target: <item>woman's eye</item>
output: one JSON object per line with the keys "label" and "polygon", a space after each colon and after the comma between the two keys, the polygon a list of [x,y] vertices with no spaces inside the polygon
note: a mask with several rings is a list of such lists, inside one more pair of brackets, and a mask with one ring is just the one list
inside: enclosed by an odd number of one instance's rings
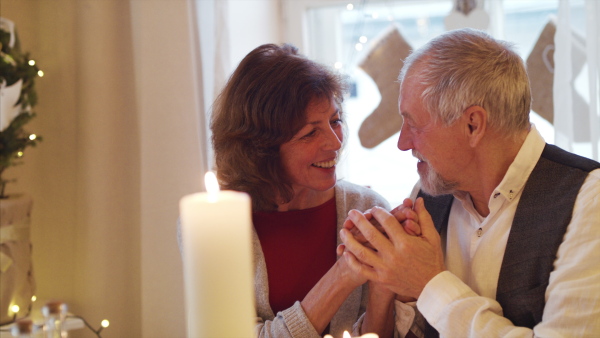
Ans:
{"label": "woman's eye", "polygon": [[303,137],[303,138],[307,138],[315,135],[316,133],[316,129],[313,129],[313,130],[304,136]]}
{"label": "woman's eye", "polygon": [[332,125],[337,125],[342,124],[343,120],[338,118],[339,119],[336,119],[332,121],[331,122]]}

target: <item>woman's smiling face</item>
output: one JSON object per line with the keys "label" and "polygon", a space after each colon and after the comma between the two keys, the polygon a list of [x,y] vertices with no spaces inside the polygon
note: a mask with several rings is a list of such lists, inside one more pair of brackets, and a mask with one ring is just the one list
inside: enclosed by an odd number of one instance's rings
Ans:
{"label": "woman's smiling face", "polygon": [[280,154],[283,167],[290,180],[296,195],[305,189],[320,191],[325,191],[332,188],[336,182],[336,164],[343,140],[343,129],[340,110],[334,99],[318,98],[312,100],[307,108],[306,123],[291,140],[280,146]]}

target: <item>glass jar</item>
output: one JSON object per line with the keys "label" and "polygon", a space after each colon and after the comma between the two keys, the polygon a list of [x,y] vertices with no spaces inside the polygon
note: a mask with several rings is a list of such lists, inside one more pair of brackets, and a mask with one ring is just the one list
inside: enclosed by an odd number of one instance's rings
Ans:
{"label": "glass jar", "polygon": [[11,329],[11,336],[13,337],[24,338],[28,338],[33,337],[34,326],[32,320],[25,318],[24,319],[20,319],[16,321],[13,325]]}
{"label": "glass jar", "polygon": [[64,327],[67,311],[67,305],[59,301],[51,301],[42,306],[42,313],[44,317],[44,324],[43,328],[44,334],[44,338],[67,338],[67,332]]}

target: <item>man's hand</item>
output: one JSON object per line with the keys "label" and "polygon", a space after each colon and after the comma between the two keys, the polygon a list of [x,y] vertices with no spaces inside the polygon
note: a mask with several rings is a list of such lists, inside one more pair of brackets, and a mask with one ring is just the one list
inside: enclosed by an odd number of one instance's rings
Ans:
{"label": "man's hand", "polygon": [[420,236],[409,235],[395,217],[381,208],[376,207],[371,210],[373,216],[385,230],[387,237],[374,227],[364,215],[353,209],[349,214],[349,218],[360,231],[366,240],[373,246],[374,250],[368,248],[355,239],[349,229],[343,228],[340,234],[346,250],[343,254],[347,259],[349,266],[357,273],[372,281],[381,283],[397,294],[414,298],[418,298],[426,284],[439,273],[445,270],[439,235],[436,230],[429,214],[425,208],[423,200],[419,198],[416,202],[414,208],[420,228]]}
{"label": "man's hand", "polygon": [[[413,202],[409,199],[405,199],[402,204],[392,210],[391,214],[395,216],[398,221],[405,229],[408,234],[419,236],[421,233],[420,227],[418,224],[418,216],[413,209]],[[344,228],[349,230],[357,241],[366,246],[372,249],[375,249],[373,247],[354,224],[350,218],[347,218],[343,225]],[[374,227],[387,237],[385,230],[377,220],[373,217],[371,209],[364,212],[365,218],[370,221]]]}
{"label": "man's hand", "polygon": [[412,200],[407,198],[402,202],[404,203],[389,211],[403,227],[409,235],[420,236],[421,234],[421,229],[419,225],[418,214],[413,210],[414,206]]}

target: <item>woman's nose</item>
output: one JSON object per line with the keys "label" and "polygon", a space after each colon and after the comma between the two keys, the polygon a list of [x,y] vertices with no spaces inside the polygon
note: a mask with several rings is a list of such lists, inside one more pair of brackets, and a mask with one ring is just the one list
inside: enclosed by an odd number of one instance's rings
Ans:
{"label": "woman's nose", "polygon": [[325,147],[328,150],[336,150],[336,151],[340,149],[342,145],[343,135],[341,129],[338,136],[338,132],[334,129],[330,128],[327,133],[326,138],[327,138],[326,142]]}

